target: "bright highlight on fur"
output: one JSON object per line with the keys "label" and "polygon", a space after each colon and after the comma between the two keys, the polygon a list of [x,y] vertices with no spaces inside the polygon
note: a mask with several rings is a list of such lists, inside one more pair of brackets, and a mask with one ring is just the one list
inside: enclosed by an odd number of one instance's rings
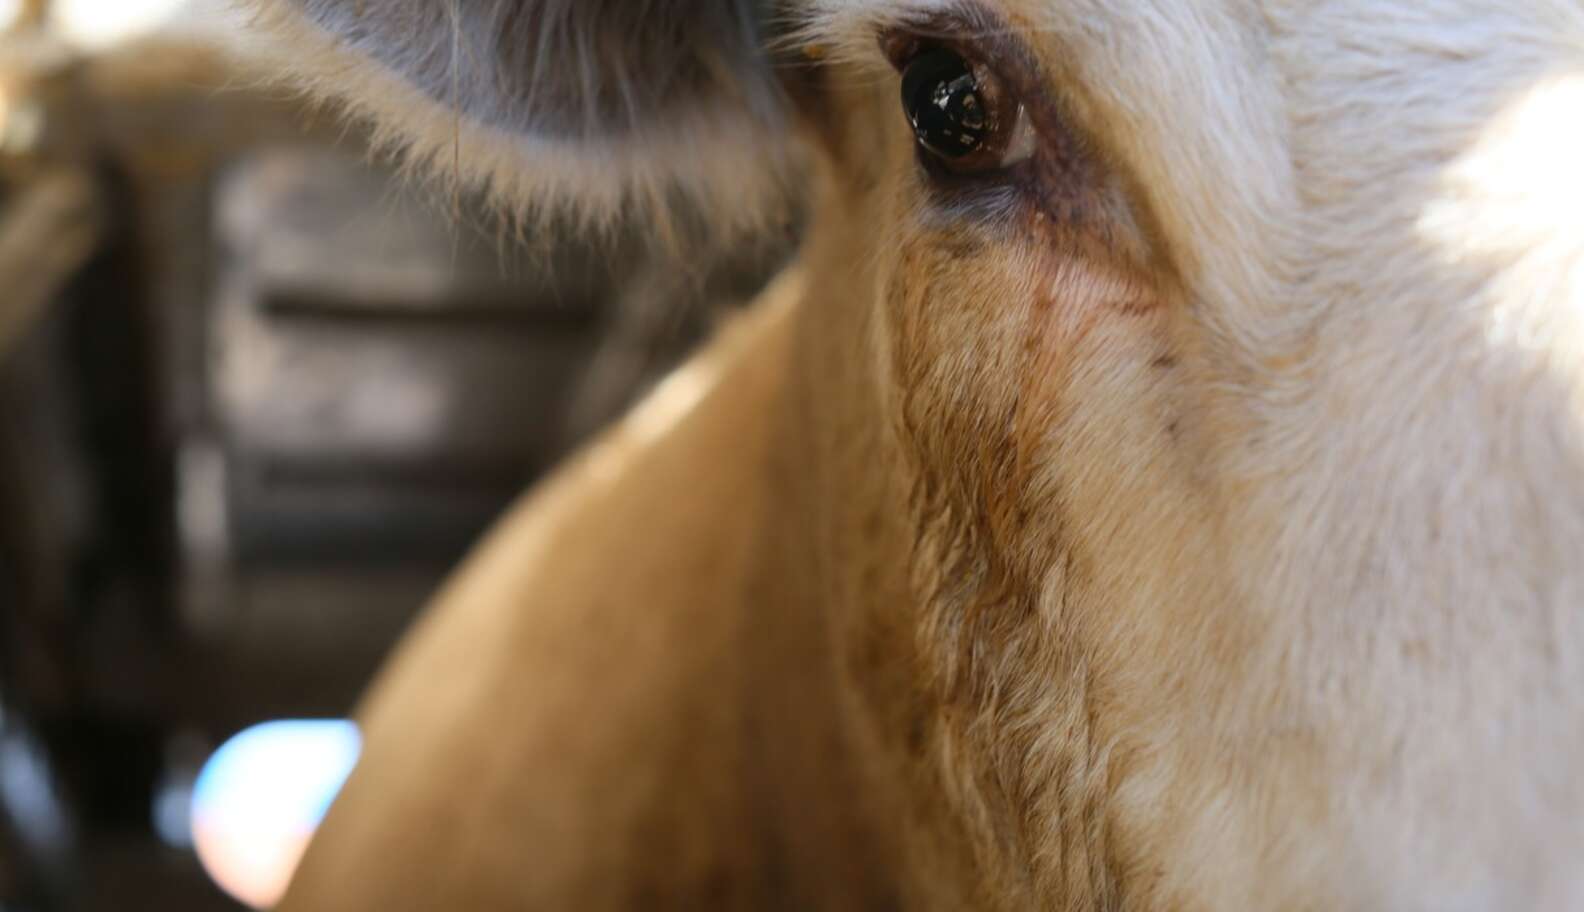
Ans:
{"label": "bright highlight on fur", "polygon": [[1454,262],[1484,259],[1526,264],[1500,291],[1501,304],[1491,308],[1487,324],[1492,343],[1551,352],[1560,368],[1584,362],[1584,246],[1579,218],[1584,209],[1584,170],[1577,155],[1584,144],[1584,73],[1573,73],[1537,83],[1483,130],[1477,144],[1450,167],[1445,178],[1446,195],[1422,214],[1420,230]]}

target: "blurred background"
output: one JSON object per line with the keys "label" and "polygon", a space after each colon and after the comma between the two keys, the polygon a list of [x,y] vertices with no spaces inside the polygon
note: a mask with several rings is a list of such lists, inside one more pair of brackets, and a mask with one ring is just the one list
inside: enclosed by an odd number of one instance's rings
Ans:
{"label": "blurred background", "polygon": [[395,177],[345,124],[270,86],[240,44],[236,14],[180,0],[0,0],[0,910],[231,910],[268,905],[357,753],[354,702],[401,631],[466,548],[520,491],[681,359],[721,315],[750,298],[784,259],[792,237],[715,261],[680,264],[651,253],[637,235],[592,247],[569,236],[517,237],[474,200],[437,195]]}

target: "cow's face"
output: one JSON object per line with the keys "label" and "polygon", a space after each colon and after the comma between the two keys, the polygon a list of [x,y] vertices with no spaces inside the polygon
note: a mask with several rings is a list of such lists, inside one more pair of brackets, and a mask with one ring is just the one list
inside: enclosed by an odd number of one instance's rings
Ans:
{"label": "cow's face", "polygon": [[795,0],[786,4],[500,0],[284,0],[276,15],[323,64],[319,73],[444,169],[487,180],[512,204],[575,201],[597,217],[634,204],[662,212],[675,201],[741,229],[793,190],[814,200],[802,325],[802,413],[812,421],[822,593],[855,725],[911,829],[921,894],[1061,906],[1511,908],[1584,902],[1577,859],[1583,848],[1584,548],[1584,232],[1572,230],[1581,192],[1584,13],[1568,2],[1187,2],[1183,0]]}

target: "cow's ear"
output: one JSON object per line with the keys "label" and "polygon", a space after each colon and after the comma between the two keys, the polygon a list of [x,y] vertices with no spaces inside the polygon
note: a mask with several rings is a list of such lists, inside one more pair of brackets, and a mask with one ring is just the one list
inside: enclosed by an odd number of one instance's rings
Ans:
{"label": "cow's ear", "polygon": [[635,215],[667,218],[680,208],[702,212],[714,223],[746,228],[764,219],[783,196],[791,165],[783,99],[766,56],[762,0],[251,0],[295,77],[321,96],[339,100],[374,123],[381,139],[403,150],[410,163],[481,187],[493,197],[526,212],[570,209],[591,220],[606,222]]}

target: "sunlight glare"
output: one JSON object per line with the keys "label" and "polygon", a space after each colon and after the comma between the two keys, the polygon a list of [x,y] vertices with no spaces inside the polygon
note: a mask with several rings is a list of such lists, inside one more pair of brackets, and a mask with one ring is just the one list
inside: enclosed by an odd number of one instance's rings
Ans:
{"label": "sunlight glare", "polygon": [[95,50],[111,46],[151,33],[171,21],[188,0],[55,0],[50,15],[52,25],[70,43],[86,49]]}
{"label": "sunlight glare", "polygon": [[206,763],[193,786],[191,820],[192,840],[203,867],[223,890],[255,909],[268,909],[280,899],[309,840],[359,758],[361,736],[355,724],[342,720],[282,720],[251,726],[225,743]]}

